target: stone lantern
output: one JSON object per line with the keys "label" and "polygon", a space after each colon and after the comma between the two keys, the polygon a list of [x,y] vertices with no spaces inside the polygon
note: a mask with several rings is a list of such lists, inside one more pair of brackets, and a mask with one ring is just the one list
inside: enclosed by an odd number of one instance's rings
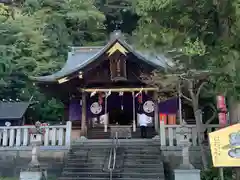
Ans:
{"label": "stone lantern", "polygon": [[41,124],[39,121],[35,123],[35,128],[32,128],[30,134],[30,141],[32,145],[32,158],[30,163],[29,164],[27,171],[24,171],[20,172],[20,180],[47,180],[47,173],[46,171],[41,169],[40,166],[40,162],[39,164],[38,157],[39,147],[42,143],[43,136],[44,132],[42,128],[41,129]]}
{"label": "stone lantern", "polygon": [[177,138],[177,143],[181,148],[182,146],[182,159],[183,157],[182,163],[179,168],[182,169],[194,169],[194,168],[190,162],[189,157],[189,148],[191,145],[190,141],[191,133],[190,129],[184,126],[181,126],[183,127],[177,129],[176,132],[178,139]]}
{"label": "stone lantern", "polygon": [[177,145],[181,147],[182,147],[182,162],[179,167],[179,168],[174,170],[174,172],[175,180],[183,180],[187,179],[196,180],[200,180],[200,170],[194,168],[189,159],[189,148],[191,144],[190,141],[191,133],[190,128],[183,126],[179,128],[178,127],[176,131],[177,139]]}
{"label": "stone lantern", "polygon": [[30,138],[30,142],[32,145],[32,159],[29,165],[29,167],[33,168],[33,167],[37,168],[35,167],[40,167],[40,162],[39,164],[38,158],[39,146],[42,144],[43,134],[44,133],[42,129],[41,128],[41,124],[38,120],[35,124],[35,128],[31,129]]}

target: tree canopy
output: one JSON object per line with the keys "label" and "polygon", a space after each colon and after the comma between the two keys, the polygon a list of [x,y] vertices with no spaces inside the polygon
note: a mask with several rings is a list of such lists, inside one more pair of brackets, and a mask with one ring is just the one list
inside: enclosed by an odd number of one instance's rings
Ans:
{"label": "tree canopy", "polygon": [[28,76],[46,75],[58,70],[62,66],[65,61],[69,46],[75,45],[79,46],[84,45],[94,44],[98,45],[105,41],[105,29],[103,23],[105,16],[93,5],[94,1],[74,0],[58,0],[54,1],[48,0],[26,0],[21,6],[17,7],[6,6],[1,3],[0,10],[0,71],[0,99],[14,99],[29,100],[32,95],[34,100],[39,102],[36,109],[37,118],[43,119],[54,120],[54,116],[59,117],[59,113],[64,111],[48,112],[54,109],[63,109],[62,104],[57,100],[49,99],[39,92],[39,90],[33,83],[28,80]]}
{"label": "tree canopy", "polygon": [[[199,103],[200,93],[204,86],[207,88],[207,93],[212,92],[212,95],[220,93],[230,97],[238,98],[240,94],[239,87],[239,64],[240,58],[239,38],[238,34],[240,29],[240,11],[239,0],[228,0],[224,1],[218,0],[197,0],[193,1],[155,0],[136,0],[133,9],[140,17],[137,29],[135,32],[135,38],[140,47],[146,47],[153,50],[153,53],[162,53],[169,57],[174,62],[175,66],[171,71],[167,71],[167,77],[171,77],[169,84],[176,87],[177,83],[183,83],[187,90],[187,96],[180,95],[191,102],[195,117],[199,138],[201,133],[205,128],[201,121],[199,110]],[[161,76],[163,76],[162,72],[160,73],[154,73],[151,78],[153,83],[162,86]],[[207,162],[203,147],[200,142],[203,164],[207,169]],[[173,83],[173,78],[175,76],[175,83]]]}
{"label": "tree canopy", "polygon": [[239,81],[239,76],[237,72],[239,68],[239,35],[238,37],[240,17],[239,14],[240,12],[238,0],[229,0],[225,1],[217,0],[176,1],[170,0],[136,0],[135,2],[134,11],[141,17],[135,34],[141,46],[150,47],[157,52],[162,52],[168,55],[177,63],[181,62],[181,65],[189,69],[207,69],[218,73],[211,77],[211,81],[215,91],[220,93],[240,95],[238,87]]}

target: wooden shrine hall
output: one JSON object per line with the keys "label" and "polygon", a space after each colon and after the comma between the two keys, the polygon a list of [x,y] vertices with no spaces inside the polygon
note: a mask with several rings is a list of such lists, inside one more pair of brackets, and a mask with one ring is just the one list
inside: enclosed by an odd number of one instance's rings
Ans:
{"label": "wooden shrine hall", "polygon": [[36,77],[32,78],[44,92],[54,97],[61,99],[65,106],[65,119],[73,122],[73,132],[78,132],[78,136],[82,135],[95,138],[108,137],[116,130],[119,132],[119,136],[131,137],[138,129],[138,116],[141,112],[146,114],[149,118],[149,128],[156,132],[159,128],[159,118],[157,94],[157,88],[151,87],[143,82],[140,78],[142,74],[150,75],[153,70],[158,69],[164,69],[168,67],[168,60],[164,55],[155,56],[148,52],[138,51],[126,42],[121,31],[114,31],[110,36],[108,43],[104,46],[82,47],[72,47],[70,52],[68,52],[68,58],[65,64],[61,70],[51,75]]}

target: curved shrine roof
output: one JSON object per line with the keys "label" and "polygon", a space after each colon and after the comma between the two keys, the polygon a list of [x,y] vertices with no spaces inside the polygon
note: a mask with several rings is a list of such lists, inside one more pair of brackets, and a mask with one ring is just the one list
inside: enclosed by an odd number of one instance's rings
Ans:
{"label": "curved shrine roof", "polygon": [[24,115],[26,111],[30,105],[30,102],[0,102],[0,120],[7,120],[12,119],[10,120],[18,119],[22,118]]}
{"label": "curved shrine roof", "polygon": [[114,43],[118,42],[125,48],[135,56],[139,59],[151,65],[155,68],[165,68],[169,67],[169,59],[168,59],[163,55],[155,55],[151,53],[148,51],[141,51],[141,52],[137,50],[133,47],[126,43],[121,37],[121,33],[117,32],[111,37],[111,39],[105,46],[101,46],[79,47],[72,47],[72,51],[68,52],[68,56],[67,60],[65,64],[60,71],[50,75],[37,77],[32,77],[32,79],[41,82],[54,82],[69,75],[73,73],[81,70],[85,67],[92,62],[96,60],[102,55],[107,52],[107,51]]}

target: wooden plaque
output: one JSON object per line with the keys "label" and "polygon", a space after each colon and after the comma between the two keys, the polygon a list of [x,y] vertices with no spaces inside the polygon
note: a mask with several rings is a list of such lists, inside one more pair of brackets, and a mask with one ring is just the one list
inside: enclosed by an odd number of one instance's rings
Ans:
{"label": "wooden plaque", "polygon": [[126,60],[122,58],[118,58],[114,59],[110,59],[110,64],[111,80],[114,81],[120,81],[127,80],[126,67]]}

